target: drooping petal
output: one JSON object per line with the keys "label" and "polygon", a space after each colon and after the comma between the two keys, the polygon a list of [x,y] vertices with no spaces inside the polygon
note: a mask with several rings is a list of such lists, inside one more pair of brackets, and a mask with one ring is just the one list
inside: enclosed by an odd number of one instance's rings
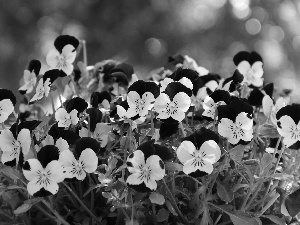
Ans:
{"label": "drooping petal", "polygon": [[4,163],[12,161],[18,157],[18,152],[14,152],[4,151],[3,152],[1,156],[1,161],[4,165]]}
{"label": "drooping petal", "polygon": [[53,50],[50,50],[48,54],[47,53],[46,61],[48,65],[52,68],[56,68],[57,62],[58,64],[58,59],[60,56],[59,52],[55,49],[51,49]]}
{"label": "drooping petal", "polygon": [[42,99],[44,95],[44,88],[43,79],[40,79],[37,86],[35,96],[34,94],[33,98],[29,101],[32,102]]}
{"label": "drooping petal", "polygon": [[2,123],[7,120],[9,115],[14,111],[14,107],[12,103],[9,99],[4,99],[0,101],[0,123]]}
{"label": "drooping petal", "polygon": [[63,68],[62,66],[62,71],[65,72],[66,75],[70,75],[73,71],[74,66],[72,64],[68,64],[68,62]]}
{"label": "drooping petal", "polygon": [[54,140],[52,136],[48,134],[44,140],[43,139],[42,143],[43,146],[50,145],[54,145]]}
{"label": "drooping petal", "polygon": [[50,92],[51,87],[50,89],[51,83],[50,78],[46,78],[48,79],[44,82],[44,93],[47,98],[48,96]]}
{"label": "drooping petal", "polygon": [[150,179],[148,180],[149,179],[144,179],[144,180],[146,187],[147,187],[152,190],[156,190],[157,188],[157,184],[155,180]]}
{"label": "drooping petal", "polygon": [[127,112],[126,111],[122,106],[118,105],[116,106],[117,110],[117,113],[121,120],[122,119],[127,119]]}
{"label": "drooping petal", "polygon": [[62,138],[59,138],[56,142],[55,146],[58,148],[60,153],[62,153],[64,151],[69,149],[69,146],[67,141]]}
{"label": "drooping petal", "polygon": [[[146,161],[146,167],[150,167],[149,168],[151,171],[150,179],[153,180],[160,180],[164,177],[165,173],[165,167],[163,162],[160,157],[156,155],[151,155]],[[147,187],[147,184],[146,185]]]}
{"label": "drooping petal", "polygon": [[73,109],[69,114],[71,118],[71,122],[74,126],[75,125],[79,122],[79,118],[77,117],[78,111],[75,109]]}
{"label": "drooping petal", "polygon": [[22,149],[22,151],[24,155],[28,154],[30,147],[31,143],[31,139],[30,132],[28,129],[23,129],[19,132],[17,140],[20,142]]}
{"label": "drooping petal", "polygon": [[25,177],[28,181],[31,181],[37,178],[38,178],[38,171],[42,171],[44,169],[39,161],[40,160],[34,159],[30,159],[26,161],[24,165],[24,168],[25,168],[27,162],[30,168],[28,171],[27,169],[23,169],[23,173]]}
{"label": "drooping petal", "polygon": [[50,182],[45,185],[44,186],[45,190],[49,191],[52,195],[54,195],[58,192],[59,188],[58,184],[53,180],[49,180],[49,181]]}
{"label": "drooping petal", "polygon": [[179,146],[177,150],[177,156],[179,160],[182,164],[186,163],[187,161],[192,159],[194,158],[193,155],[196,150],[195,146],[192,142],[188,141],[183,141]]}
{"label": "drooping petal", "polygon": [[82,127],[80,131],[79,129],[79,136],[82,137],[88,137],[88,129],[84,127]]}
{"label": "drooping petal", "polygon": [[205,141],[200,148],[200,152],[202,152],[207,156],[204,156],[204,159],[208,162],[212,164],[213,164],[219,160],[221,155],[221,151],[219,145],[213,140],[208,140],[210,141]]}
{"label": "drooping petal", "polygon": [[79,163],[81,163],[83,169],[88,173],[94,173],[97,168],[98,162],[98,158],[96,154],[92,149],[88,148],[81,153],[79,160]]}
{"label": "drooping petal", "polygon": [[251,70],[251,67],[249,63],[250,62],[244,61],[243,61],[239,63],[237,67],[237,69],[242,75],[246,75],[249,70],[250,68]]}
{"label": "drooping petal", "polygon": [[[185,112],[184,112],[181,110],[177,110],[177,112],[173,114],[171,114],[171,117],[179,122],[181,122],[185,117]],[[161,116],[160,117],[162,120]]]}
{"label": "drooping petal", "polygon": [[139,112],[137,112],[139,111],[135,109],[137,108],[129,107],[127,111],[126,117],[127,116],[129,118],[135,117]]}
{"label": "drooping petal", "polygon": [[135,151],[129,155],[127,159],[127,163],[131,163],[132,167],[137,168],[146,166],[145,165],[145,159],[144,154],[141,150],[137,150]]}
{"label": "drooping petal", "polygon": [[[56,183],[62,182],[64,179],[65,178],[62,163],[56,160],[54,160],[50,162],[45,169],[45,170],[50,172],[51,174],[51,180],[52,180]],[[49,191],[51,192],[50,189]]]}
{"label": "drooping petal", "polygon": [[143,180],[141,176],[141,173],[134,173],[130,175],[129,175],[126,181],[126,183],[134,185],[138,185],[144,182],[143,181]]}
{"label": "drooping petal", "polygon": [[261,87],[263,84],[263,78],[258,78],[254,77],[256,78],[252,81],[252,85],[256,87]]}
{"label": "drooping petal", "polygon": [[14,149],[15,148],[15,144],[16,140],[14,138],[12,132],[8,129],[6,129],[2,131],[0,135],[0,148],[3,152],[7,151],[8,152],[12,152]]}
{"label": "drooping petal", "polygon": [[262,104],[263,108],[264,115],[267,117],[269,117],[271,113],[272,109],[274,105],[273,106],[273,101],[270,97],[269,95],[265,95],[263,98]]}

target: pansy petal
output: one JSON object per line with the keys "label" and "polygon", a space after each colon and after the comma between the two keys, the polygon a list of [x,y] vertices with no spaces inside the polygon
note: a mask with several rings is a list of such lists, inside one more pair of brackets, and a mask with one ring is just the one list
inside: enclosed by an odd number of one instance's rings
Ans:
{"label": "pansy petal", "polygon": [[169,84],[173,82],[174,82],[174,80],[170,78],[165,78],[164,80],[160,82],[161,87],[160,88],[160,92],[164,92],[166,88],[168,85]]}
{"label": "pansy petal", "polygon": [[14,107],[12,103],[9,99],[4,99],[0,101],[0,123],[3,123],[6,119],[7,121],[8,116],[14,111]]}
{"label": "pansy petal", "polygon": [[185,117],[185,112],[181,111],[182,110],[177,110],[177,112],[171,115],[171,117],[179,122],[181,122]]}
{"label": "pansy petal", "polygon": [[237,124],[244,130],[251,130],[253,126],[253,119],[249,119],[249,118],[245,112],[241,112],[241,114],[240,112],[236,118],[236,124]]}
{"label": "pansy petal", "polygon": [[[26,161],[23,166],[23,173],[25,177],[28,181],[31,181],[38,178],[38,171],[42,171],[44,169],[38,159],[30,159]],[[26,165],[27,164],[29,165]],[[30,168],[27,168],[28,167]]]}
{"label": "pansy petal", "polygon": [[157,184],[155,180],[149,179],[150,180],[145,179],[144,181],[146,186],[147,187],[152,190],[156,190],[157,188]]}
{"label": "pansy petal", "polygon": [[39,178],[35,178],[35,179],[30,181],[27,185],[27,190],[29,194],[33,196],[36,193],[41,190],[42,187],[43,189],[43,185],[42,185],[40,181],[39,183]]}
{"label": "pansy petal", "polygon": [[66,75],[70,75],[73,71],[74,66],[71,64],[66,64],[63,68],[62,66],[62,70]]}
{"label": "pansy petal", "polygon": [[232,131],[231,127],[235,126],[235,125],[230,119],[226,118],[222,118],[219,124],[218,125],[218,132],[221,136],[225,137],[229,137],[229,135]]}
{"label": "pansy petal", "polygon": [[261,87],[263,84],[263,78],[256,78],[251,82],[253,86],[257,87]]}
{"label": "pansy petal", "polygon": [[251,67],[249,63],[250,62],[244,61],[243,61],[239,63],[237,67],[237,69],[242,75],[246,75],[249,70]]}
{"label": "pansy petal", "polygon": [[22,149],[22,151],[24,155],[28,154],[30,147],[31,143],[31,139],[30,132],[28,129],[23,129],[19,132],[17,140],[20,142]]}
{"label": "pansy petal", "polygon": [[58,184],[53,180],[50,180],[48,184],[47,182],[44,186],[45,190],[49,191],[52,195],[54,195],[58,192],[59,188]]}
{"label": "pansy petal", "polygon": [[42,143],[43,146],[50,145],[54,145],[54,140],[52,136],[48,134],[44,140],[43,139]]}
{"label": "pansy petal", "polygon": [[139,168],[141,166],[145,167],[145,159],[144,154],[141,150],[137,150],[135,151],[128,156],[127,161],[127,165],[131,163],[132,167],[137,168]]}
{"label": "pansy petal", "polygon": [[134,185],[138,185],[142,183],[143,181],[142,176],[141,178],[141,173],[134,173],[130,175],[129,175],[126,181],[126,183]]}
{"label": "pansy petal", "polygon": [[178,82],[179,82],[187,87],[192,90],[193,90],[193,84],[189,78],[185,77],[181,78]]}
{"label": "pansy petal", "polygon": [[212,164],[203,159],[202,162],[203,163],[198,163],[193,159],[188,161],[183,165],[183,171],[185,174],[189,174],[196,171],[197,170],[203,171],[209,174],[213,171],[213,167]]}
{"label": "pansy petal", "polygon": [[88,148],[83,151],[82,152],[79,158],[79,164],[80,162],[82,166],[85,171],[89,173],[94,173],[97,168],[98,162],[98,158],[96,154],[92,149]]}
{"label": "pansy petal", "polygon": [[70,125],[70,116],[64,108],[59,108],[55,113],[55,118],[58,122],[58,127],[69,127]]}
{"label": "pansy petal", "polygon": [[213,140],[208,140],[210,141],[205,141],[200,148],[200,151],[204,153],[205,153],[206,156],[203,158],[207,161],[212,164],[213,164],[219,160],[221,155],[221,151],[219,145]]}
{"label": "pansy petal", "polygon": [[65,57],[66,62],[70,64],[71,63],[73,63],[76,57],[76,51],[73,50],[75,50],[74,46],[70,45],[66,45],[62,50],[62,55],[66,56]]}
{"label": "pansy petal", "polygon": [[127,115],[126,111],[122,106],[118,105],[116,106],[117,110],[117,113],[119,117],[123,119],[127,117]]}
{"label": "pansy petal", "polygon": [[79,129],[79,136],[82,137],[88,137],[88,129],[84,127],[82,127],[80,131]]}
{"label": "pansy petal", "polygon": [[59,159],[58,161],[62,163],[64,167],[73,167],[73,163],[74,164],[78,161],[75,158],[73,153],[69,150],[66,150],[60,153],[62,154],[59,155]]}
{"label": "pansy petal", "polygon": [[4,163],[12,161],[18,157],[19,153],[20,152],[15,152],[3,151],[1,157],[1,161],[4,165]]}
{"label": "pansy petal", "polygon": [[16,140],[14,138],[12,132],[8,129],[6,129],[2,131],[0,135],[0,148],[3,152],[6,151],[10,152],[14,150],[15,144],[14,144]]}
{"label": "pansy petal", "polygon": [[153,180],[160,180],[164,177],[165,173],[165,166],[163,162],[160,157],[156,155],[151,155],[146,161],[146,167],[150,167],[149,168],[151,171],[150,179]]}
{"label": "pansy petal", "polygon": [[179,146],[177,150],[177,156],[179,160],[182,164],[186,163],[187,161],[193,159],[193,155],[196,150],[195,145],[190,141],[183,141]]}
{"label": "pansy petal", "polygon": [[263,76],[264,71],[263,70],[263,66],[262,68],[263,63],[260,61],[256,61],[258,62],[255,62],[252,66],[253,73],[255,77],[260,78]]}
{"label": "pansy petal", "polygon": [[60,56],[59,52],[55,49],[52,49],[52,51],[51,49],[47,55],[46,60],[47,64],[51,67],[56,68],[57,62],[58,62],[57,57],[61,57]]}
{"label": "pansy petal", "polygon": [[50,162],[45,169],[45,170],[50,172],[51,174],[51,180],[52,180],[57,183],[61,182],[65,179],[63,167],[62,163],[56,160],[54,160]]}
{"label": "pansy petal", "polygon": [[138,101],[140,101],[141,98],[139,94],[135,91],[130,91],[127,96],[127,102],[130,108],[131,106],[133,109],[136,105]]}
{"label": "pansy petal", "polygon": [[138,111],[133,107],[129,107],[127,111],[127,112],[126,116],[129,118],[135,117],[138,113]]}
{"label": "pansy petal", "polygon": [[64,151],[69,149],[69,146],[67,141],[62,138],[59,138],[56,142],[55,146],[58,148],[60,153]]}
{"label": "pansy petal", "polygon": [[297,128],[297,127],[294,121],[291,117],[287,116],[282,116],[279,120],[281,128],[279,126],[277,129],[279,133],[284,139],[283,138],[283,143],[288,147],[289,147],[295,143],[300,140],[300,136],[295,134],[294,130]]}
{"label": "pansy petal", "polygon": [[75,125],[79,122],[79,118],[77,117],[78,111],[75,109],[73,109],[69,114],[71,118],[71,122],[74,126]]}
{"label": "pansy petal", "polygon": [[271,111],[274,105],[273,106],[273,101],[270,97],[269,95],[265,95],[263,98],[262,103],[264,115],[267,117],[269,117],[271,113]]}
{"label": "pansy petal", "polygon": [[174,102],[176,101],[180,110],[184,112],[186,112],[189,108],[191,104],[191,99],[187,94],[183,92],[180,92],[178,93],[174,96],[173,101]]}

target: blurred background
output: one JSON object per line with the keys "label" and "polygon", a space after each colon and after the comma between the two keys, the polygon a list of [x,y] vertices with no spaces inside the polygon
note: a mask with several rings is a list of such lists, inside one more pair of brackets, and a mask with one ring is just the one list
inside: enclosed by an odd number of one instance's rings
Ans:
{"label": "blurred background", "polygon": [[241,50],[256,51],[262,55],[264,60],[266,82],[274,82],[278,88],[287,88],[294,89],[294,96],[300,91],[299,77],[300,65],[300,0],[179,0],[128,0],[124,1],[76,0],[9,0],[11,1],[0,1],[0,88],[7,88],[11,90],[21,99],[21,95],[17,93],[24,70],[31,59],[38,59],[43,63],[42,72],[47,70],[45,59],[56,37],[61,34],[73,35],[79,39],[85,39],[87,44],[88,64],[92,65],[102,60],[112,58],[125,61],[134,66],[136,74],[140,77],[146,77],[150,71],[165,64],[169,56],[177,53],[186,54],[195,59],[200,66],[206,67],[209,71],[220,74],[224,78],[232,75],[235,67],[232,61],[233,56]]}

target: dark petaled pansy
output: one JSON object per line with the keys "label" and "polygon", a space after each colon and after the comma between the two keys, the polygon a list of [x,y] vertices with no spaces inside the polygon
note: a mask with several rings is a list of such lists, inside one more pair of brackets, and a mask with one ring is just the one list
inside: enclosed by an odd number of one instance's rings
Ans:
{"label": "dark petaled pansy", "polygon": [[196,177],[203,176],[209,174],[214,170],[212,165],[220,159],[221,153],[220,149],[218,145],[219,139],[218,135],[212,131],[207,129],[203,127],[198,131],[191,135],[185,138],[178,148],[177,151],[177,156],[179,160],[183,165],[183,172],[191,176]]}
{"label": "dark petaled pansy", "polygon": [[102,91],[101,93],[99,92],[93,92],[91,96],[90,102],[92,106],[92,107],[96,108],[100,107],[99,106],[100,103],[102,107],[106,109],[108,109],[110,108],[111,96],[107,91]]}
{"label": "dark petaled pansy", "polygon": [[206,110],[202,113],[202,117],[210,121],[214,120],[216,111],[218,106],[228,104],[229,100],[230,100],[230,96],[229,92],[222,90],[216,90],[209,96],[208,96],[204,99],[203,106],[204,110]]}
{"label": "dark petaled pansy", "polygon": [[123,62],[124,63],[117,64],[110,72],[112,75],[117,72],[121,72],[125,74],[127,78],[127,79],[129,83],[132,79],[132,76],[134,72],[134,70],[132,66],[128,64]]}
{"label": "dark petaled pansy", "polygon": [[67,35],[63,35],[59,36],[55,39],[54,44],[55,47],[61,54],[63,49],[66,45],[72,45],[74,47],[74,51],[76,51],[77,47],[79,46],[79,42],[78,39],[73,36]]}
{"label": "dark petaled pansy", "polygon": [[278,111],[276,115],[277,121],[277,129],[279,133],[283,138],[283,144],[287,147],[294,150],[299,150],[300,148],[300,105],[296,104],[292,104],[294,105],[288,105],[282,108]]}
{"label": "dark petaled pansy", "polygon": [[97,108],[90,108],[86,110],[86,111],[89,116],[89,120],[88,120],[91,133],[92,132],[94,132],[96,127],[96,124],[101,122],[102,118],[102,112]]}
{"label": "dark petaled pansy", "polygon": [[149,192],[156,189],[157,185],[156,181],[160,180],[164,177],[165,173],[165,168],[163,160],[169,160],[173,158],[172,154],[168,148],[154,144],[154,141],[148,141],[139,146],[136,151],[129,155],[127,159],[127,167],[129,172],[132,173],[128,177],[126,181],[130,187],[140,192]]}
{"label": "dark petaled pansy", "polygon": [[234,56],[233,60],[236,66],[237,66],[237,70],[234,72],[243,75],[243,83],[246,83],[255,87],[261,87],[263,84],[263,77],[262,77],[264,72],[262,66],[263,65],[262,58],[257,52],[252,52],[250,53],[245,51],[241,51]]}
{"label": "dark petaled pansy", "polygon": [[25,162],[23,166],[23,173],[25,177],[29,182],[27,186],[28,193],[36,197],[43,197],[56,194],[59,188],[58,183],[62,182],[65,177],[64,173],[65,173],[61,163],[57,161],[59,158],[59,153],[58,148],[52,145],[46,145],[40,149],[40,150],[37,154],[37,159],[30,159]]}
{"label": "dark petaled pansy", "polygon": [[257,107],[262,106],[262,102],[265,95],[264,95],[260,89],[256,88],[254,88],[250,93],[249,98],[248,96],[248,101],[252,106],[256,106]]}
{"label": "dark petaled pansy", "polygon": [[80,139],[80,136],[72,131],[68,130],[64,130],[63,128],[58,128],[58,123],[55,123],[50,129],[48,133],[50,135],[53,137],[55,143],[59,138],[61,138],[67,141],[69,145],[71,145],[75,144],[76,141]]}
{"label": "dark petaled pansy", "polygon": [[83,112],[83,111],[87,109],[88,105],[88,103],[83,99],[79,97],[74,97],[76,98],[73,98],[66,103],[66,110],[69,114],[72,110],[76,109],[78,111],[78,115]]}
{"label": "dark petaled pansy", "polygon": [[31,60],[28,66],[28,70],[31,72],[33,71],[37,77],[39,75],[41,67],[41,62],[38,60],[34,59],[32,60]]}
{"label": "dark petaled pansy", "polygon": [[87,149],[85,148],[89,148],[91,149],[97,154],[99,151],[101,147],[100,148],[100,143],[96,140],[90,137],[83,137],[81,138],[75,142],[75,153],[74,151],[75,158],[79,158],[83,150]]}
{"label": "dark petaled pansy", "polygon": [[219,122],[218,127],[218,131],[220,135],[228,139],[229,142],[234,145],[241,144],[246,145],[252,140],[253,136],[253,110],[252,106],[245,101],[240,99],[235,99],[230,102],[229,105],[222,105],[218,107],[218,120]]}
{"label": "dark petaled pansy", "polygon": [[14,107],[17,101],[15,96],[12,91],[11,91],[7,89],[2,89],[1,87],[0,92],[0,101],[1,101],[5,99],[9,99],[11,102]]}
{"label": "dark petaled pansy", "polygon": [[175,134],[177,133],[178,129],[179,123],[175,121],[170,118],[163,121],[160,126],[159,133],[161,139],[164,139],[170,137]]}

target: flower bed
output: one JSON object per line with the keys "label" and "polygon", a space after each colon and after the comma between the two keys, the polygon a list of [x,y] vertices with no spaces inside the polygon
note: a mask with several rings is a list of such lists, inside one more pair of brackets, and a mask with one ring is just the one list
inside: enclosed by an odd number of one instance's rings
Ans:
{"label": "flower bed", "polygon": [[[105,60],[87,67],[85,42],[68,35],[61,35],[54,42],[54,49],[45,57],[49,68],[44,74],[40,74],[41,64],[39,60],[32,60],[24,74],[24,83],[19,90],[24,97],[19,112],[15,112],[16,98],[10,90],[0,88],[0,122],[2,126],[0,137],[0,195],[1,201],[0,220],[7,224],[199,224],[215,225],[220,224],[287,224],[298,223],[297,215],[300,211],[298,181],[300,138],[300,105],[289,104],[289,96],[276,94],[273,84],[265,84],[263,80],[263,60],[257,52],[240,52],[233,57],[236,68],[232,76],[225,80],[201,67],[187,55],[170,57],[168,66],[152,73],[150,78],[145,81],[137,78],[131,65],[113,60]],[[79,70],[74,69],[73,63],[78,55],[79,47],[83,49],[84,61],[78,63]],[[51,112],[39,103],[48,99],[51,103]]]}

